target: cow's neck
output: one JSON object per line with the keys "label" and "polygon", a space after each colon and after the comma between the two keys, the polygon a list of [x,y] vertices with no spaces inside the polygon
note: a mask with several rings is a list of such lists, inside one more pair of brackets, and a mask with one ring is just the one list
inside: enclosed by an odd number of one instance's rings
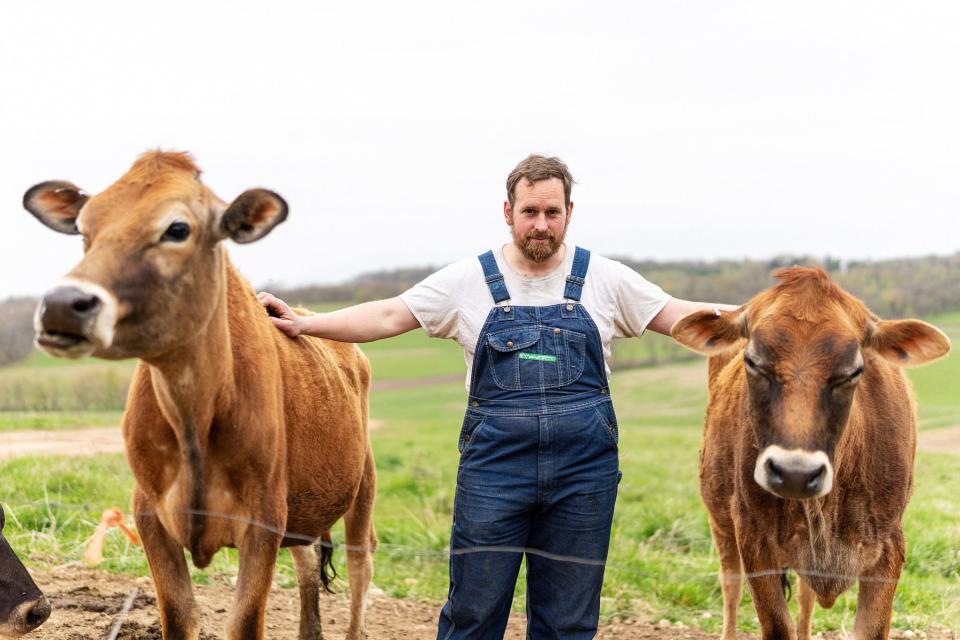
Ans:
{"label": "cow's neck", "polygon": [[189,530],[187,545],[199,567],[209,560],[199,557],[200,549],[199,542],[205,528],[206,517],[204,503],[206,469],[204,464],[211,427],[217,417],[218,407],[228,406],[233,395],[232,356],[226,288],[227,263],[224,258],[221,262],[221,276],[218,280],[219,291],[213,296],[214,310],[206,326],[173,350],[149,362],[152,383],[158,404],[164,416],[175,432],[178,443],[180,464],[176,501],[185,512]]}
{"label": "cow's neck", "polygon": [[[228,266],[222,262],[217,294],[212,297],[215,305],[211,317],[204,328],[169,352],[150,362],[151,377],[158,402],[167,420],[180,436],[188,436],[192,430],[200,443],[205,443],[218,406],[223,406],[225,401],[232,393],[232,361],[226,289],[226,273]],[[181,437],[181,449],[186,444]]]}

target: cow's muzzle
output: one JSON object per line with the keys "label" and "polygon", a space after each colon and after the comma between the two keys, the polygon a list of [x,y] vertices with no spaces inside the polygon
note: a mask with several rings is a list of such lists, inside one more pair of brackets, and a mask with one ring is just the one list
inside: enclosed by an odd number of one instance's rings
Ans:
{"label": "cow's muzzle", "polygon": [[779,497],[794,499],[809,499],[824,496],[832,489],[833,475],[833,467],[826,453],[822,451],[811,451],[800,449],[787,450],[776,445],[772,445],[765,448],[757,458],[754,473],[754,479],[761,487]]}
{"label": "cow's muzzle", "polygon": [[41,596],[37,599],[23,603],[12,611],[7,621],[0,623],[0,637],[15,638],[30,632],[42,625],[48,618],[51,612],[51,607],[45,596]]}
{"label": "cow's muzzle", "polygon": [[89,355],[95,351],[107,349],[112,344],[117,305],[112,295],[98,285],[80,280],[68,280],[46,293],[41,300],[35,315],[36,344],[43,350],[57,357],[78,358]]}

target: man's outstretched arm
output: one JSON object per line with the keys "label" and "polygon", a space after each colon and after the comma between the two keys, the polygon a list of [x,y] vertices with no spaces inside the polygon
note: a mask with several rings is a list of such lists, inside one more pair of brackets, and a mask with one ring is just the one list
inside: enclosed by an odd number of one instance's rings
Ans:
{"label": "man's outstretched arm", "polygon": [[273,324],[289,337],[304,335],[327,338],[345,342],[364,343],[395,336],[421,326],[404,302],[398,297],[368,302],[352,306],[332,312],[303,316],[295,314],[286,303],[271,294],[263,292],[257,295],[258,299],[270,313]]}
{"label": "man's outstretched arm", "polygon": [[734,305],[691,301],[672,298],[657,315],[650,322],[647,328],[653,331],[669,336],[672,326],[679,320],[689,314],[697,311],[718,309],[722,311],[729,311],[739,308]]}

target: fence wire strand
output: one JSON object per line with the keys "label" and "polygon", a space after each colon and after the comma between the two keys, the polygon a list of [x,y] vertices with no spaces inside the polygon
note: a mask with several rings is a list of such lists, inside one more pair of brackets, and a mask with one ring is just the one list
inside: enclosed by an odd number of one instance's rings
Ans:
{"label": "fence wire strand", "polygon": [[[367,545],[351,545],[341,541],[327,541],[311,536],[294,532],[287,532],[267,523],[225,512],[187,509],[180,512],[186,515],[200,515],[253,525],[288,539],[332,549],[341,548],[348,552],[377,553],[406,553],[414,557],[434,558],[439,562],[447,560],[450,555],[464,555],[478,553],[495,553],[531,555],[557,561],[604,567],[608,570],[634,577],[673,581],[677,582],[690,579],[732,581],[744,581],[756,578],[785,575],[792,571],[802,578],[814,578],[865,583],[900,584],[916,582],[910,578],[890,578],[878,576],[848,574],[790,567],[781,567],[741,573],[695,572],[673,573],[668,577],[662,572],[645,572],[606,561],[573,555],[559,554],[531,547],[502,545],[431,549],[398,543],[378,543],[375,548]],[[17,510],[24,507],[43,508],[50,519],[56,520],[49,502],[37,500],[14,507],[4,504],[4,509],[9,517],[23,530],[22,525],[16,515]],[[87,508],[71,505],[57,505],[55,511],[67,510],[89,512]],[[685,536],[683,543],[713,541],[708,537],[690,538]],[[159,517],[160,512],[146,512],[139,515]],[[658,541],[656,532],[643,542]]]}

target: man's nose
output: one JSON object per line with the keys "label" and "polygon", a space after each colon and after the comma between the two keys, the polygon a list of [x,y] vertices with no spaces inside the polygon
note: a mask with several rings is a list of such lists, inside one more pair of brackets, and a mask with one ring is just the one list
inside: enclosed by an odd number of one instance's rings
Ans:
{"label": "man's nose", "polygon": [[538,231],[544,231],[548,229],[547,219],[545,214],[539,214],[535,219],[534,223],[535,227]]}

